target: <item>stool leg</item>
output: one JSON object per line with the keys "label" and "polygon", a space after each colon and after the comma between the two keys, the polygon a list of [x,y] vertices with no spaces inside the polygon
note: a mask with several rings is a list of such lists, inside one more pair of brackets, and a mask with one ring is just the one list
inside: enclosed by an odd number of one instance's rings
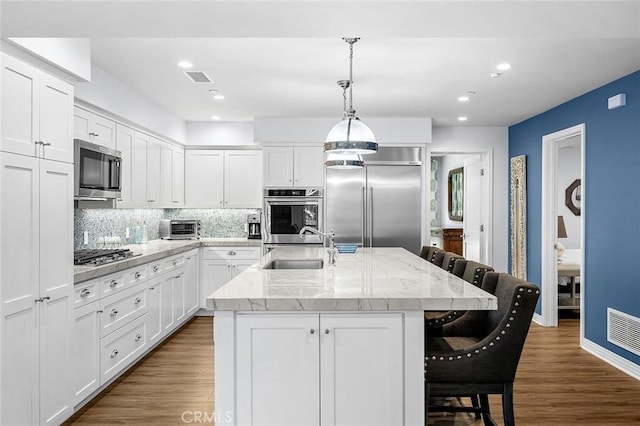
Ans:
{"label": "stool leg", "polygon": [[502,399],[503,404],[503,412],[504,422],[505,426],[515,426],[514,412],[513,407],[513,384],[511,383],[504,384]]}
{"label": "stool leg", "polygon": [[473,395],[469,398],[471,398],[471,403],[475,410],[475,419],[477,420],[481,419],[481,406],[478,397],[478,395]]}

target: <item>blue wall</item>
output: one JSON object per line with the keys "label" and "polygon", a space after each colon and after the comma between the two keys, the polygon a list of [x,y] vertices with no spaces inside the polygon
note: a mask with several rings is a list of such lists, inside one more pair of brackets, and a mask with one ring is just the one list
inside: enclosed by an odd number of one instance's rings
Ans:
{"label": "blue wall", "polygon": [[[541,200],[542,136],[585,122],[585,208],[582,212],[585,222],[585,267],[583,271],[585,338],[640,366],[640,357],[607,342],[606,335],[606,308],[610,307],[640,318],[640,70],[509,128],[509,157],[527,155],[527,232],[528,280],[541,285]],[[607,110],[607,99],[619,93],[626,93],[627,106],[612,110]]]}

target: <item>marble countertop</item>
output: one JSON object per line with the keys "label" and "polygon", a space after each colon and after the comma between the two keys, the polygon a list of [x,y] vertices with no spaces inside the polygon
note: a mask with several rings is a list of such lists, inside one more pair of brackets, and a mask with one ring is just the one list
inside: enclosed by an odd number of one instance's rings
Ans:
{"label": "marble countertop", "polygon": [[78,283],[113,273],[170,256],[201,247],[223,247],[227,246],[238,247],[261,247],[263,241],[259,240],[252,240],[241,238],[202,238],[198,240],[153,240],[145,244],[121,246],[134,252],[137,256],[100,266],[74,266],[74,283]]}
{"label": "marble countertop", "polygon": [[[399,310],[497,310],[497,300],[494,296],[401,248],[360,248],[353,254],[339,253],[335,267],[328,264],[326,249],[312,248],[284,247],[275,249],[263,257],[260,262],[250,267],[212,294],[207,299],[207,309],[213,310],[256,311],[376,311]],[[302,259],[324,259],[324,268],[315,270],[309,269],[262,269],[265,265],[276,259]]]}

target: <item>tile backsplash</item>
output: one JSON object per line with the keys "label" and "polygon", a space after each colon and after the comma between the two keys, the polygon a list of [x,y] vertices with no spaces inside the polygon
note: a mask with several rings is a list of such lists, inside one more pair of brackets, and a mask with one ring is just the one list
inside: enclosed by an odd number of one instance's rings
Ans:
{"label": "tile backsplash", "polygon": [[[261,210],[251,209],[82,209],[76,208],[74,212],[74,249],[93,248],[98,248],[98,238],[103,237],[119,236],[122,245],[132,244],[135,226],[147,224],[148,240],[159,239],[159,219],[200,219],[202,227],[201,238],[246,238],[245,226],[247,215],[251,213],[259,213]],[[88,244],[83,244],[83,235],[84,231],[88,232]],[[126,238],[126,228],[130,228],[130,238]]]}

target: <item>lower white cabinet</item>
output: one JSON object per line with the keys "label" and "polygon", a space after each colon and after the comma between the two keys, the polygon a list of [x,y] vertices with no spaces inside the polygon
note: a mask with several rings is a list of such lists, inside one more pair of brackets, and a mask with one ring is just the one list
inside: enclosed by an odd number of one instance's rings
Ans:
{"label": "lower white cabinet", "polygon": [[148,297],[147,301],[148,305],[147,322],[148,341],[151,345],[162,338],[164,328],[162,325],[162,286],[164,282],[162,276],[158,276],[150,279],[148,283]]}
{"label": "lower white cabinet", "polygon": [[260,247],[203,247],[201,252],[202,258],[200,305],[201,308],[206,308],[206,298],[240,273],[250,266],[259,261],[261,249]]}
{"label": "lower white cabinet", "polygon": [[185,276],[184,274],[185,288],[184,293],[185,295],[184,300],[186,315],[190,316],[199,310],[199,298],[199,250],[194,250],[185,254]]}
{"label": "lower white cabinet", "polygon": [[250,424],[257,426],[274,424],[303,426],[308,425],[378,425],[383,426],[404,424],[404,373],[403,318],[401,313],[301,313],[239,314],[236,320],[236,425]]}
{"label": "lower white cabinet", "polygon": [[99,343],[100,335],[99,306],[99,301],[97,300],[74,309],[74,327],[71,340],[71,382],[73,393],[73,405],[75,406],[86,398],[99,388],[100,384],[100,347]]}

